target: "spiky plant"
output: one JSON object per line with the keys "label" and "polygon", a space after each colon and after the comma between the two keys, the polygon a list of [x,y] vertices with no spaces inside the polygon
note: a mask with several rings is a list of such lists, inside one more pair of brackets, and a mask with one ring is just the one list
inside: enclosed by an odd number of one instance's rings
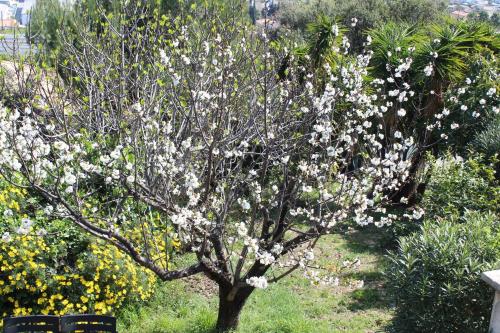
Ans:
{"label": "spiky plant", "polygon": [[346,30],[338,25],[335,19],[323,15],[319,15],[316,21],[312,22],[307,27],[307,40],[309,54],[311,58],[313,67],[316,68],[321,68],[328,56],[332,54],[332,48],[341,44],[343,35]]}

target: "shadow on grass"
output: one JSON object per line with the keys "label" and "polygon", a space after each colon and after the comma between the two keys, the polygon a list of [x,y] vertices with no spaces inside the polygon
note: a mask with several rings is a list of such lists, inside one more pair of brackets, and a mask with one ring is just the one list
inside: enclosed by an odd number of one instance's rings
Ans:
{"label": "shadow on grass", "polygon": [[187,333],[219,333],[221,332],[214,328],[195,328],[189,329],[186,331],[183,332]]}
{"label": "shadow on grass", "polygon": [[383,273],[379,271],[361,272],[356,272],[346,275],[347,278],[364,281],[365,287],[360,289],[355,290],[349,293],[347,298],[348,300],[346,307],[351,311],[374,309],[390,309],[390,301],[388,296],[384,287]]}
{"label": "shadow on grass", "polygon": [[[376,269],[368,271],[357,271],[350,273],[345,276],[347,279],[360,280],[364,281],[365,288],[352,291],[348,294],[346,306],[350,311],[359,311],[373,309],[390,309],[390,301],[384,288],[384,278],[383,271],[384,261],[376,262]],[[354,232],[342,236],[345,241],[345,246],[350,252],[361,254],[374,254],[380,256],[387,254],[387,249],[384,247],[387,237],[384,230],[373,226],[369,226],[354,231]]]}
{"label": "shadow on grass", "polygon": [[380,287],[382,288],[384,276],[382,272],[378,270],[376,271],[356,271],[345,274],[345,278],[350,279],[360,280],[364,281],[365,285],[371,286],[372,285],[376,284]]}
{"label": "shadow on grass", "polygon": [[[379,243],[382,236],[380,229],[364,228],[347,235],[335,236],[325,241],[323,251],[332,253],[343,252],[350,258],[360,257],[362,261],[361,270],[350,274],[345,278],[365,281],[365,287],[359,290],[351,291],[346,290],[342,295],[326,290],[319,294],[310,290],[310,283],[301,276],[291,276],[276,285],[272,285],[265,291],[256,290],[242,312],[241,323],[237,333],[332,333],[332,325],[339,325],[344,332],[361,332],[361,328],[373,332],[372,328],[383,326],[376,321],[388,320],[381,317],[379,311],[364,313],[362,311],[371,309],[382,310],[389,308],[383,287],[383,276],[377,266],[381,263],[380,253],[386,253]],[[135,333],[218,333],[214,328],[217,316],[217,298],[211,295],[202,296],[185,281],[174,281],[159,285],[152,300],[128,305],[119,317],[120,332]],[[350,318],[356,318],[352,324]]]}
{"label": "shadow on grass", "polygon": [[378,288],[365,288],[356,290],[350,293],[349,298],[349,302],[346,307],[351,311],[356,311],[372,309],[388,309],[390,306],[389,302],[386,298],[386,295]]}
{"label": "shadow on grass", "polygon": [[371,253],[375,254],[384,255],[387,253],[387,249],[383,246],[385,245],[387,236],[383,229],[378,228],[372,225],[356,230],[350,233],[342,235],[342,237],[346,242],[346,247],[354,253]]}

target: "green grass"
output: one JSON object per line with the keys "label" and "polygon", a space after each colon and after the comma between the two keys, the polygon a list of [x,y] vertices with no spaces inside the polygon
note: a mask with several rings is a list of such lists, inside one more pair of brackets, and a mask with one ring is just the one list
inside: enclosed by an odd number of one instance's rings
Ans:
{"label": "green grass", "polygon": [[204,333],[210,332],[216,319],[215,302],[200,295],[185,291],[185,283],[181,281],[173,281],[175,282],[165,283],[158,287],[155,294],[151,300],[145,304],[131,304],[119,312],[118,332],[140,333],[165,333],[169,332]]}
{"label": "green grass", "polygon": [[16,27],[18,28],[8,28],[0,29],[0,35],[5,34],[13,34],[15,33],[21,35],[19,36],[24,36],[26,29],[27,28],[22,28]]}
{"label": "green grass", "polygon": [[[316,251],[321,258],[321,263],[325,265],[339,255],[346,259],[360,258],[362,264],[359,270],[350,276],[354,279],[363,279],[366,285],[361,289],[355,290],[345,287],[312,286],[300,273],[294,274],[277,284],[272,285],[266,290],[257,290],[251,296],[242,312],[240,323],[237,333],[323,333],[350,332],[354,333],[383,332],[385,327],[392,317],[392,313],[384,292],[380,270],[383,265],[383,250],[379,248],[380,235],[372,230],[367,230],[342,237],[334,235],[327,237],[320,242]],[[129,305],[119,313],[119,331],[131,333],[212,333],[217,314],[217,303],[216,286],[200,276],[190,280],[165,283],[159,286],[154,297],[147,303]],[[205,286],[203,296],[194,291],[201,285]]]}

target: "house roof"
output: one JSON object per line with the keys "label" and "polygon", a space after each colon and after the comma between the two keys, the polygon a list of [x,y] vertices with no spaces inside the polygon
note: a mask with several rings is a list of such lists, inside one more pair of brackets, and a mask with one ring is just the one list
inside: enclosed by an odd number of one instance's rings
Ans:
{"label": "house roof", "polygon": [[16,27],[18,26],[18,22],[14,19],[8,18],[10,19],[6,19],[0,20],[0,27],[4,28],[7,27]]}
{"label": "house roof", "polygon": [[468,16],[468,12],[462,11],[457,11],[459,10],[455,11],[454,11],[451,13],[453,17],[454,16],[460,18],[466,17]]}

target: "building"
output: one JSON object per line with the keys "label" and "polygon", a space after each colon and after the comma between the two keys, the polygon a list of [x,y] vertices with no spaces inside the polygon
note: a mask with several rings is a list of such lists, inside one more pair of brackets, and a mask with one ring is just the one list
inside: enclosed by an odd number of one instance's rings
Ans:
{"label": "building", "polygon": [[[13,17],[12,12],[12,8],[8,5],[4,3],[0,2],[0,22],[6,20],[14,18]],[[0,26],[4,26],[2,25],[4,24],[0,23]]]}
{"label": "building", "polygon": [[18,21],[12,18],[8,18],[10,19],[6,19],[0,20],[0,29],[5,29],[18,27],[19,26]]}
{"label": "building", "polygon": [[19,1],[16,6],[15,9],[15,18],[19,23],[20,25],[27,26],[29,22],[30,16],[30,12],[35,4],[35,0],[24,0],[23,2]]}
{"label": "building", "polygon": [[457,18],[462,18],[460,19],[466,18],[467,18],[467,17],[469,13],[464,11],[457,10],[452,12],[451,11],[451,15]]}
{"label": "building", "polygon": [[22,25],[26,26],[29,22],[30,12],[32,8],[35,4],[37,0],[0,0],[0,21],[3,20],[4,24],[0,23],[0,26],[12,26],[14,23],[5,21],[9,19],[14,19],[17,21],[17,25]]}
{"label": "building", "polygon": [[0,29],[13,28],[18,26],[18,22],[14,19],[13,13],[13,9],[11,5],[10,1],[0,0]]}

